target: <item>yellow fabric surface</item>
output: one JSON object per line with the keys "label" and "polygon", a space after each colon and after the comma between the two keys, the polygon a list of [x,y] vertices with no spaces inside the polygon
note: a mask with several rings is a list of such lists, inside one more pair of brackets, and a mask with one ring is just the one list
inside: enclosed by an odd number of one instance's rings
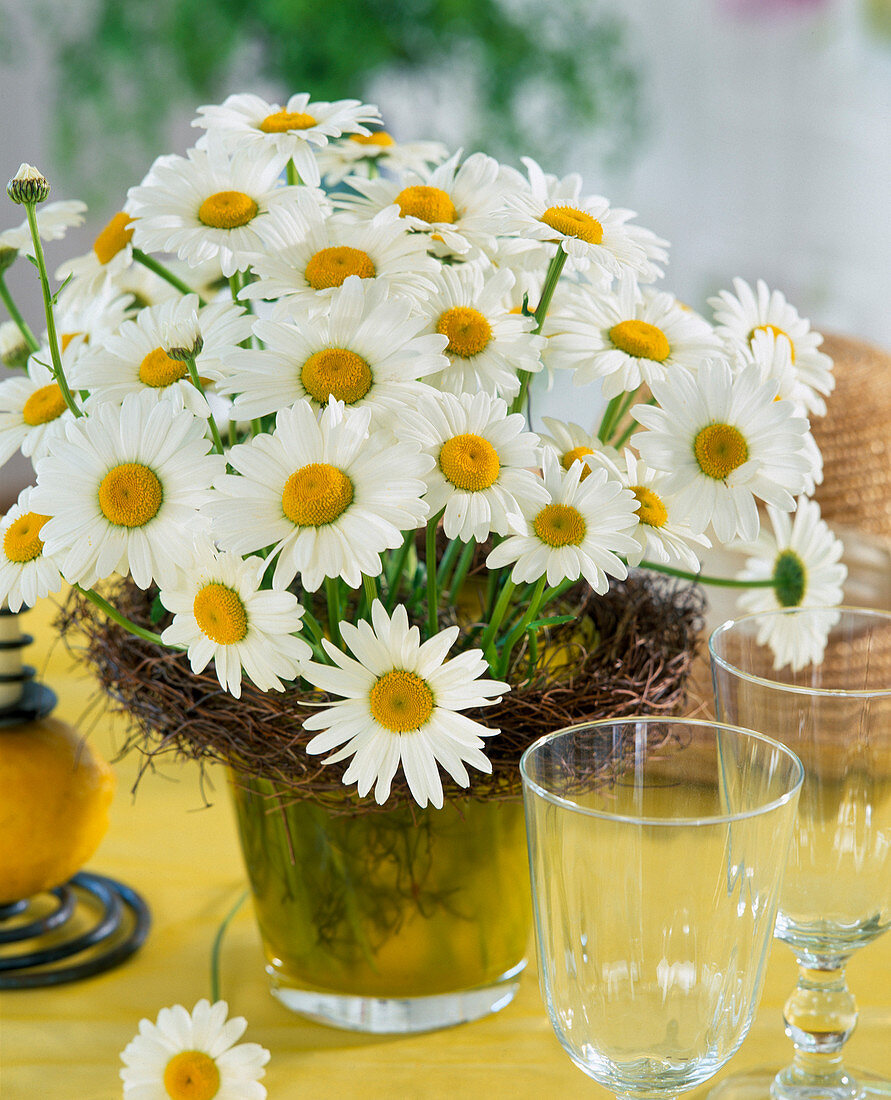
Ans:
{"label": "yellow fabric surface", "polygon": [[[0,993],[0,1095],[5,1100],[110,1100],[121,1095],[119,1053],[136,1032],[139,1019],[177,1001],[189,1007],[209,993],[209,951],[219,923],[244,888],[243,869],[223,772],[212,770],[213,789],[205,789],[211,806],[205,810],[197,766],[168,764],[144,776],[135,797],[130,796],[138,761],[133,755],[115,765],[118,781],[109,833],[88,868],[120,879],[144,894],[153,912],[153,929],[143,949],[120,968],[76,984],[43,990]],[[368,1037],[326,1028],[291,1014],[268,994],[260,943],[249,905],[245,905],[228,930],[222,957],[222,994],[233,1012],[249,1019],[246,1039],[262,1043],[272,1054],[265,1080],[271,1100],[358,1098],[365,1100],[458,1098],[600,1098],[609,1095],[572,1065],[551,1031],[531,963],[515,1001],[498,1015],[450,1030],[413,1037]],[[80,725],[101,752],[113,756],[122,734],[105,715],[83,716],[96,690],[88,675],[55,639],[51,624],[55,608],[46,600],[20,621],[38,639],[25,656],[60,697],[57,714]],[[848,981],[860,1004],[860,1022],[847,1047],[848,1063],[891,1076],[891,935],[886,935],[851,960]],[[787,1063],[792,1050],[782,1031],[781,1006],[795,983],[795,961],[783,944],[774,945],[761,1006],[746,1042],[717,1079],[743,1069]],[[689,1095],[704,1100],[710,1085]]]}

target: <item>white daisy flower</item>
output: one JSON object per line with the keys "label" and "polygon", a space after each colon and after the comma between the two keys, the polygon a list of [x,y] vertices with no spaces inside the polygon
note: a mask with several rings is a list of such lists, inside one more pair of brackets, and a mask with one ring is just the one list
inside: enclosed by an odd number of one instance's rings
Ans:
{"label": "white daisy flower", "polygon": [[759,628],[758,644],[769,644],[774,653],[776,669],[789,665],[795,671],[821,659],[831,626],[837,621],[837,615],[831,608],[842,601],[847,568],[841,560],[844,547],[821,518],[818,503],[800,497],[794,517],[773,508],[768,509],[772,532],[762,529],[757,542],[749,548],[752,554],[738,578],[744,580],[774,580],[776,586],[749,589],[737,601],[744,611],[757,613],[792,607],[827,608],[825,615],[793,616],[769,616]]}
{"label": "white daisy flower", "polygon": [[41,532],[49,516],[31,510],[30,501],[32,487],[28,486],[20,493],[16,503],[0,520],[0,607],[5,605],[13,612],[19,611],[22,606],[32,607],[38,599],[60,592],[62,580],[58,567],[45,552]]}
{"label": "white daisy flower", "polygon": [[0,322],[0,362],[9,369],[16,370],[24,369],[31,354],[31,347],[16,323],[12,321]]}
{"label": "white daisy flower", "polygon": [[270,558],[277,557],[272,587],[284,590],[298,574],[305,590],[315,591],[326,577],[341,576],[352,589],[362,586],[362,574],[377,577],[382,570],[381,551],[401,546],[405,531],[417,529],[427,517],[423,479],[433,461],[413,443],[393,443],[389,430],[369,431],[371,408],[347,409],[332,399],[318,420],[310,402],[303,400],[278,412],[275,431],[231,448],[228,459],[241,476],[225,475],[217,480],[218,496],[206,506],[221,546],[241,554],[272,546]]}
{"label": "white daisy flower", "polygon": [[351,274],[367,282],[378,280],[385,283],[392,294],[423,301],[432,293],[439,264],[427,254],[425,238],[409,232],[395,207],[387,207],[370,222],[358,223],[344,216],[326,217],[324,210],[316,205],[312,208],[290,207],[273,211],[261,232],[266,245],[265,251],[252,257],[250,264],[258,280],[243,288],[240,297],[246,299],[278,299],[272,315],[279,319],[292,319],[304,308],[316,309],[334,296]]}
{"label": "white daisy flower", "polygon": [[127,210],[135,219],[135,243],[145,251],[169,251],[193,266],[216,258],[226,279],[249,265],[248,256],[263,249],[263,243],[257,229],[273,207],[293,201],[298,189],[279,184],[277,165],[256,160],[243,150],[230,156],[216,143],[210,143],[206,149],[191,149],[186,157],[167,155],[157,158],[144,182],[128,191]]}
{"label": "white daisy flower", "polygon": [[751,364],[734,376],[727,361],[705,359],[696,374],[680,369],[651,388],[660,407],[638,405],[631,414],[650,431],[637,434],[632,441],[650,466],[667,474],[663,491],[675,497],[681,515],[686,516],[693,530],[704,531],[710,522],[720,542],[739,537],[751,542],[757,535],[759,524],[756,496],[784,511],[794,509],[794,496],[803,489],[811,464],[804,451],[809,422],[797,416],[791,402],[775,400],[777,390],[775,382],[762,383],[758,366]]}
{"label": "white daisy flower", "polygon": [[501,270],[487,276],[477,264],[467,264],[456,267],[443,267],[437,293],[421,307],[428,319],[428,331],[445,335],[449,339],[445,348],[448,366],[430,380],[431,384],[454,394],[483,392],[511,400],[520,390],[519,371],[535,373],[541,370],[541,353],[545,340],[540,336],[531,334],[536,322],[530,317],[511,312],[505,301],[515,280],[511,271]]}
{"label": "white daisy flower", "polygon": [[675,563],[687,570],[698,573],[701,565],[691,542],[706,549],[712,545],[709,539],[691,528],[677,508],[676,501],[664,492],[665,476],[651,469],[629,449],[625,449],[621,460],[615,464],[602,453],[594,455],[593,461],[609,465],[625,487],[630,489],[636,499],[638,524],[630,533],[639,545],[639,549],[627,556],[629,566],[635,567],[644,559],[651,559],[664,564]]}
{"label": "white daisy flower", "polygon": [[157,317],[162,347],[168,355],[175,359],[186,360],[194,357],[201,351],[204,341],[199,323],[198,306],[199,300],[197,295],[189,294],[177,299],[169,299],[158,308]]}
{"label": "white daisy flower", "polygon": [[125,1100],[198,1100],[212,1097],[216,1100],[265,1100],[268,1091],[261,1083],[270,1054],[257,1043],[238,1043],[248,1024],[242,1016],[227,1020],[228,1006],[224,1000],[211,1005],[206,999],[201,999],[190,1013],[181,1005],[161,1008],[155,1024],[145,1017],[139,1022],[139,1034],[130,1041],[120,1056],[125,1066],[120,1070]]}
{"label": "white daisy flower", "polygon": [[441,809],[444,799],[438,764],[462,787],[470,786],[466,763],[488,774],[493,767],[482,751],[484,737],[500,732],[467,718],[459,711],[495,704],[510,688],[506,682],[478,679],[489,670],[481,650],[468,650],[447,661],[445,655],[459,636],[458,626],[445,629],[421,645],[418,627],[409,627],[405,608],[398,605],[390,619],[379,600],[371,608],[372,623],[341,624],[342,639],[357,661],[324,640],[323,646],[337,668],[310,662],[301,673],[312,685],[342,698],[304,721],[306,730],[324,730],[309,741],[306,751],[315,755],[342,746],[322,763],[329,764],[353,757],[342,779],[346,785],[355,782],[362,797],[373,787],[376,803],[385,803],[395,774],[400,764],[413,797],[422,808],[429,803]]}
{"label": "white daisy flower", "polygon": [[[87,210],[86,204],[78,200],[63,200],[36,205],[35,211],[38,233],[41,241],[53,241],[63,239],[68,229],[80,227],[84,222],[84,215]],[[33,240],[27,218],[18,226],[0,232],[0,251],[8,248],[29,256],[34,256]]]}
{"label": "white daisy flower", "polygon": [[548,500],[548,493],[539,477],[528,468],[539,465],[539,443],[537,435],[525,431],[525,417],[521,414],[508,415],[506,402],[483,393],[455,395],[435,392],[417,408],[417,417],[400,425],[400,437],[416,439],[436,463],[426,476],[428,488],[425,499],[433,516],[445,508],[443,522],[447,538],[483,542],[492,531],[502,535],[521,522],[524,511],[534,510]]}
{"label": "white daisy flower", "polygon": [[209,138],[218,138],[231,150],[245,150],[256,162],[275,165],[275,175],[279,174],[288,161],[292,161],[302,181],[309,186],[319,186],[320,174],[315,151],[345,133],[370,134],[365,123],[380,123],[378,108],[351,99],[332,102],[311,101],[308,93],[300,93],[290,97],[285,105],[270,103],[254,94],[231,94],[222,104],[198,107],[198,115],[191,125],[206,129]]}
{"label": "white daisy flower", "polygon": [[[168,319],[168,303],[140,310],[135,319],[124,322],[117,332],[105,338],[100,347],[88,349],[78,361],[74,370],[73,382],[77,387],[91,391],[91,402],[113,402],[120,405],[128,394],[149,392],[156,401],[173,401],[177,407],[184,407],[197,416],[206,419],[211,414],[207,402],[191,381],[186,362],[170,357],[165,348],[164,322]],[[238,346],[252,331],[252,319],[240,306],[224,301],[214,302],[198,309],[196,295],[171,300],[170,305],[183,308],[190,317],[195,313],[203,344],[196,357],[196,366],[203,385],[207,387],[226,377]]]}
{"label": "white daisy flower", "polygon": [[613,293],[591,292],[585,287],[568,288],[546,319],[544,333],[548,339],[543,355],[548,365],[558,369],[574,369],[574,383],[579,387],[602,379],[602,395],[608,400],[624,392],[633,392],[642,384],[664,379],[680,366],[695,371],[702,359],[719,351],[720,345],[715,335],[704,337],[698,324],[666,293],[642,295],[633,277],[625,274]]}
{"label": "white daisy flower", "polygon": [[164,643],[186,645],[193,672],[201,672],[213,659],[220,686],[239,699],[243,671],[260,690],[284,691],[282,680],[293,681],[299,674],[301,665],[311,657],[311,647],[301,638],[294,636],[301,630],[303,609],[291,592],[260,590],[266,563],[264,559],[216,551],[209,540],[196,541],[192,558],[183,568],[174,586],[160,589],[161,603],[174,614],[174,622],[161,634]]}
{"label": "white daisy flower", "polygon": [[[25,373],[0,381],[0,466],[4,465],[18,450],[35,461],[47,454],[56,440],[63,438],[66,424],[74,418],[66,403],[61,390],[48,366],[51,354],[45,346],[32,355],[28,362]],[[63,370],[69,378],[79,351],[78,346],[69,346],[61,355]]]}
{"label": "white daisy flower", "polygon": [[349,178],[347,182],[357,194],[338,193],[331,197],[336,204],[363,220],[372,220],[379,211],[394,203],[409,229],[425,234],[430,248],[438,255],[456,254],[466,260],[474,258],[480,250],[489,255],[495,248],[495,237],[498,231],[493,214],[502,207],[504,191],[501,169],[497,161],[482,153],[474,153],[461,164],[461,150],[429,173],[408,172],[397,180]]}
{"label": "white daisy flower", "polygon": [[[809,407],[813,406],[813,391],[801,383],[792,361],[791,346],[788,338],[782,335],[777,336],[770,330],[761,330],[754,335],[749,348],[739,354],[742,362],[754,362],[760,367],[762,382],[773,381],[777,387],[777,399],[791,401],[798,416],[806,416]],[[804,493],[809,496],[823,480],[823,459],[813,435],[810,431],[806,438],[805,452],[812,465],[804,486]]]}
{"label": "white daisy flower", "polygon": [[603,455],[616,465],[619,461],[619,453],[615,448],[601,442],[596,435],[589,432],[579,424],[571,422],[565,422],[549,417],[542,417],[542,422],[551,434],[540,433],[541,443],[555,452],[562,468],[569,471],[575,462],[580,462],[583,466],[580,480],[584,480],[589,474],[591,466],[590,459],[598,455]]}
{"label": "white daisy flower", "polygon": [[380,172],[395,174],[413,172],[423,175],[429,170],[429,166],[441,163],[449,156],[448,148],[438,141],[396,141],[388,131],[381,129],[367,134],[352,134],[342,140],[332,141],[318,152],[316,157],[320,172],[328,187],[333,187],[350,175],[370,178]]}
{"label": "white daisy flower", "polygon": [[736,350],[746,351],[754,337],[762,330],[789,339],[792,358],[799,384],[808,390],[804,405],[815,415],[825,415],[826,405],[823,399],[834,387],[831,358],[818,349],[824,338],[818,333],[811,330],[809,321],[801,316],[778,289],[771,291],[763,280],[758,280],[755,292],[743,279],[733,279],[735,295],[725,290],[707,301],[714,311],[717,334]]}
{"label": "white daisy flower", "polygon": [[158,403],[149,393],[127,395],[119,408],[108,403],[97,404],[90,415],[67,423],[65,437],[54,441],[51,454],[36,463],[37,481],[31,500],[33,508],[52,517],[41,531],[47,553],[57,558],[66,580],[88,586],[114,573],[129,573],[140,588],[146,589],[153,580],[164,586],[174,583],[179,563],[188,559],[195,530],[201,528],[198,510],[215,478],[226,468],[222,456],[207,453],[210,447],[203,422],[188,412],[175,409],[170,403]]}
{"label": "white daisy flower", "polygon": [[551,500],[544,507],[528,513],[525,533],[510,536],[487,555],[487,566],[494,569],[515,562],[511,578],[516,583],[533,582],[546,575],[548,585],[553,587],[565,579],[577,580],[582,575],[597,594],[605,594],[609,585],[608,576],[625,579],[628,570],[618,554],[633,554],[639,547],[631,532],[639,525],[636,510],[639,501],[614,478],[610,478],[606,468],[591,469],[588,477],[582,483],[583,463],[574,462],[569,470],[564,472],[552,450],[546,449],[543,456],[543,478]]}
{"label": "white daisy flower", "polygon": [[[55,325],[61,351],[65,352],[73,344],[78,350],[78,355],[66,357],[66,363],[70,362],[72,373],[85,348],[92,346],[101,346],[107,336],[117,330],[128,317],[132,300],[130,296],[121,292],[111,280],[105,280],[94,296],[89,297],[64,295],[60,297],[55,313]],[[41,342],[48,348],[48,335],[45,331]],[[67,381],[74,382],[70,374]]]}
{"label": "white daisy flower", "polygon": [[132,240],[134,232],[133,220],[129,213],[117,212],[96,237],[91,250],[82,256],[68,259],[56,268],[55,277],[63,281],[69,279],[64,291],[68,302],[90,299],[101,293],[107,281],[113,281],[132,264]]}
{"label": "white daisy flower", "polygon": [[619,276],[626,270],[649,279],[653,274],[652,260],[665,258],[659,238],[630,234],[624,224],[634,215],[632,211],[611,209],[607,200],[599,195],[580,198],[581,178],[575,173],[562,180],[546,175],[531,158],[523,157],[529,176],[529,188],[505,192],[503,202],[505,209],[498,219],[498,233],[554,243],[565,252],[576,269],[584,271],[592,264],[603,269],[611,276]]}
{"label": "white daisy flower", "polygon": [[236,359],[233,371],[222,390],[238,394],[234,409],[240,418],[261,417],[304,399],[318,409],[326,407],[332,398],[351,407],[371,406],[378,423],[417,401],[427,388],[417,380],[439,371],[446,362],[442,352],[447,340],[444,335],[422,334],[425,319],[412,313],[410,300],[392,297],[385,282],[350,276],[325,308],[292,324],[276,321],[256,320],[253,331],[263,344],[263,350],[243,350]]}

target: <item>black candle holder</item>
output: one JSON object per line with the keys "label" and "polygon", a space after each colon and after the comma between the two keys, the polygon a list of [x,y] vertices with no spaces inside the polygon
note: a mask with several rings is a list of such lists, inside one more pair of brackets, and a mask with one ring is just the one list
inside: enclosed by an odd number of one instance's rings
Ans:
{"label": "black candle holder", "polygon": [[[116,967],[136,952],[146,939],[151,925],[150,911],[144,899],[130,887],[107,876],[81,871],[66,883],[29,898],[0,905],[0,990],[46,987],[80,980]],[[21,697],[0,710],[0,752],[2,748],[2,730],[46,718],[56,706],[57,696],[52,690],[34,679],[35,669],[23,665],[20,672],[0,676],[1,683],[22,683]],[[34,641],[30,635],[24,634],[13,640],[0,641],[0,650],[20,649]],[[13,615],[8,609],[0,607],[0,616]]]}

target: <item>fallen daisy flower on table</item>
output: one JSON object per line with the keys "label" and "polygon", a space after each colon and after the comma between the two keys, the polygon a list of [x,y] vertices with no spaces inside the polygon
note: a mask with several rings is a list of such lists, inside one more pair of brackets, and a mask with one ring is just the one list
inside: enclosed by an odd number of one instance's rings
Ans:
{"label": "fallen daisy flower on table", "polygon": [[161,1009],[155,1023],[143,1017],[136,1035],[120,1055],[125,1067],[120,1070],[125,1100],[265,1100],[268,1091],[260,1082],[271,1054],[257,1043],[237,1043],[248,1025],[244,1017],[228,1018],[228,1002],[200,999],[190,1014],[179,1004]]}

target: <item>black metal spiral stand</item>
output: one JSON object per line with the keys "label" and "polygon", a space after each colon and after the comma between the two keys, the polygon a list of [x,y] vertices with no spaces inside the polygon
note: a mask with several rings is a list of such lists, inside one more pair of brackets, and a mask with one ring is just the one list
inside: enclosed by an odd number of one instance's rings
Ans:
{"label": "black metal spiral stand", "polygon": [[[110,877],[82,871],[65,884],[31,898],[0,906],[0,990],[46,987],[79,980],[116,967],[139,949],[146,939],[151,923],[150,911],[139,893]],[[13,705],[0,709],[0,751],[2,751],[2,729],[47,717],[58,701],[51,690],[33,679],[34,669],[24,665],[21,672],[0,676],[0,683],[22,682],[22,695]],[[0,641],[0,650],[22,648],[33,640],[28,634],[9,641]],[[0,615],[11,615],[4,607]],[[17,951],[11,945],[22,945]]]}

